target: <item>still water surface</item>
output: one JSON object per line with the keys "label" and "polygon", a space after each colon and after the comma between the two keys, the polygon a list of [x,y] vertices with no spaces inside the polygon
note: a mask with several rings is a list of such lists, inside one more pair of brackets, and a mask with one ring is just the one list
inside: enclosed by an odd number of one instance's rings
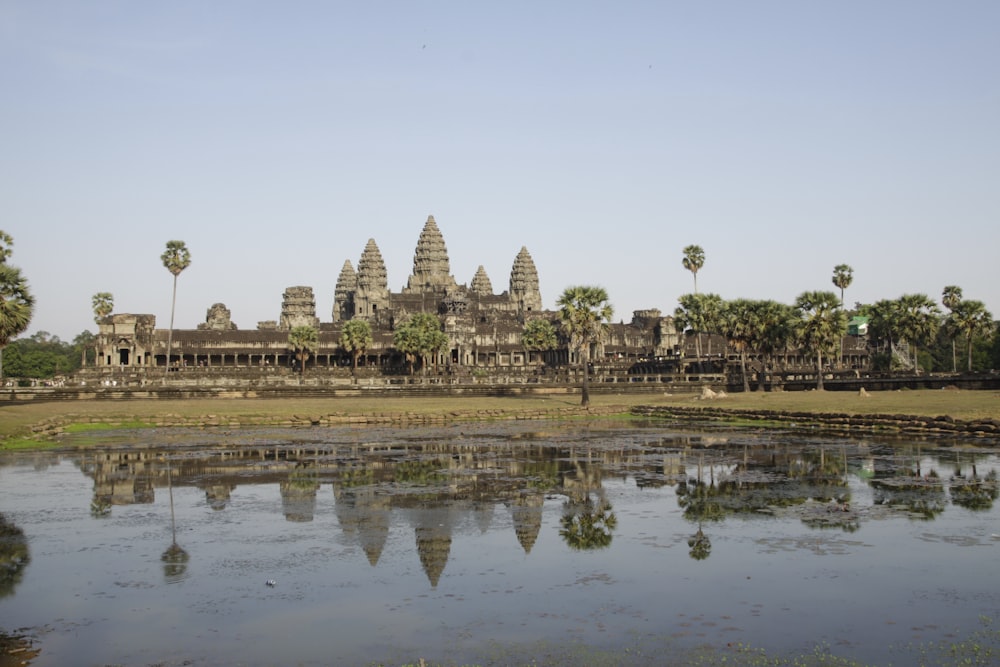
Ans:
{"label": "still water surface", "polygon": [[243,430],[230,433],[195,430],[108,432],[90,449],[0,457],[0,509],[6,526],[0,599],[0,630],[27,632],[43,647],[34,665],[98,664],[399,664],[425,658],[433,662],[493,664],[594,662],[610,651],[609,664],[671,664],[707,647],[722,654],[742,642],[775,654],[811,652],[818,643],[836,655],[877,663],[906,664],[906,651],[935,641],[967,638],[987,618],[1000,619],[1000,525],[997,507],[997,452],[952,441],[911,443],[738,429],[697,432],[660,424],[508,422],[411,428],[339,428]]}

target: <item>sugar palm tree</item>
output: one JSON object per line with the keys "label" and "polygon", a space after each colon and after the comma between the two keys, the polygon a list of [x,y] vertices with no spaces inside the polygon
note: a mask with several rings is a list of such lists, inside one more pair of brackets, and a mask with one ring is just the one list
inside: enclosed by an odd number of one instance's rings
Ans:
{"label": "sugar palm tree", "polygon": [[776,354],[786,350],[796,339],[798,334],[797,329],[799,322],[797,312],[794,307],[772,300],[759,301],[756,308],[758,320],[761,328],[759,332],[760,336],[754,346],[762,355],[762,380],[758,384],[757,390],[762,392],[766,380],[769,366],[773,366],[773,360]]}
{"label": "sugar palm tree", "polygon": [[835,293],[827,291],[813,291],[800,294],[795,304],[800,316],[799,342],[809,351],[816,354],[817,390],[823,390],[823,358],[835,354],[839,342],[846,330],[847,318]]}
{"label": "sugar palm tree", "polygon": [[449,341],[447,335],[442,331],[441,322],[438,317],[430,313],[416,313],[397,327],[394,336],[394,347],[405,354],[411,361],[411,376],[413,372],[412,359],[420,358],[422,375],[426,376],[426,356],[446,347]]}
{"label": "sugar palm tree", "polygon": [[0,266],[0,379],[3,379],[3,351],[12,339],[26,330],[32,318],[35,301],[30,291],[27,281],[23,276],[20,269],[10,265],[4,261]]}
{"label": "sugar palm tree", "polygon": [[898,299],[900,319],[900,335],[911,345],[915,373],[919,374],[918,346],[927,342],[933,338],[938,329],[940,312],[934,302],[927,296],[923,294],[906,294]]}
{"label": "sugar palm tree", "polygon": [[853,280],[853,268],[846,264],[840,264],[834,267],[832,279],[833,284],[840,289],[840,304],[843,308],[844,300],[844,290],[849,287]]}
{"label": "sugar palm tree", "polygon": [[702,295],[696,293],[682,295],[679,300],[679,305],[674,314],[675,324],[681,332],[689,328],[695,337],[696,361],[699,371],[701,370],[702,360],[701,338],[703,333],[717,333],[720,329],[723,300],[719,295],[712,293]]}
{"label": "sugar palm tree", "polygon": [[[942,292],[942,303],[950,312],[954,311],[956,305],[961,301],[963,296],[962,289],[958,286],[951,285],[945,287]],[[957,372],[956,343],[954,335],[951,338],[953,367],[952,372]]]}
{"label": "sugar palm tree", "polygon": [[300,383],[304,376],[304,372],[306,363],[312,354],[316,352],[318,348],[318,331],[314,327],[307,325],[303,325],[292,328],[289,334],[288,343],[300,365]]}
{"label": "sugar palm tree", "polygon": [[[93,295],[92,300],[92,307],[94,315],[94,322],[99,325],[103,319],[113,312],[114,304],[114,299],[112,294],[108,292],[98,292]],[[92,342],[95,352],[95,366],[97,362],[97,355],[99,344],[99,338],[95,336]],[[85,361],[86,348],[83,352],[84,356]]]}
{"label": "sugar palm tree", "polygon": [[704,264],[705,260],[705,252],[699,245],[688,245],[683,250],[684,256],[682,262],[683,267],[692,273],[694,281],[694,293],[697,294],[697,274]]}
{"label": "sugar palm tree", "polygon": [[745,299],[737,299],[724,303],[721,313],[721,329],[728,342],[729,346],[740,354],[740,360],[743,391],[749,393],[750,389],[749,378],[747,371],[747,351],[753,347],[760,339],[762,326],[761,312],[756,302]]}
{"label": "sugar palm tree", "polygon": [[184,241],[176,240],[167,241],[165,252],[161,256],[162,265],[173,275],[173,289],[170,324],[166,354],[166,365],[164,377],[169,373],[172,348],[172,335],[174,327],[174,320],[176,300],[177,280],[179,274],[191,264],[191,255]]}
{"label": "sugar palm tree", "polygon": [[960,332],[966,337],[967,351],[967,370],[972,372],[972,356],[973,342],[975,338],[988,336],[996,330],[992,314],[987,310],[983,302],[975,300],[961,300],[952,306],[952,311],[947,320],[949,328],[953,331]]}
{"label": "sugar palm tree", "polygon": [[340,344],[343,348],[351,353],[352,357],[352,380],[356,381],[356,372],[358,359],[371,345],[373,341],[371,326],[367,321],[358,319],[352,319],[345,323],[341,333]]}
{"label": "sugar palm tree", "polygon": [[613,308],[609,301],[608,293],[604,288],[595,286],[574,286],[565,289],[556,304],[560,307],[559,315],[563,329],[569,339],[570,347],[577,351],[583,374],[581,405],[588,406],[590,401],[589,392],[589,371],[590,347],[601,340],[606,326],[613,316]]}
{"label": "sugar palm tree", "polygon": [[532,352],[543,352],[554,349],[557,345],[557,333],[555,328],[549,320],[541,318],[538,318],[528,321],[522,332],[521,342],[527,351]]}
{"label": "sugar palm tree", "polygon": [[0,229],[0,264],[5,263],[8,258],[12,255],[13,241],[12,237],[4,231]]}

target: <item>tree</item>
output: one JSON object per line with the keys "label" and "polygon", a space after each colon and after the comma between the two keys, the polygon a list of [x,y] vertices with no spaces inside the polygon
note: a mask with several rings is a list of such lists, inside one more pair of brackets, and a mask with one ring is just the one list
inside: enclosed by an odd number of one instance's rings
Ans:
{"label": "tree", "polygon": [[761,303],[745,299],[738,299],[723,303],[720,320],[722,332],[731,348],[740,354],[741,373],[744,392],[750,392],[749,379],[747,371],[747,352],[757,346],[762,339],[763,325]]}
{"label": "tree", "polygon": [[91,350],[95,350],[95,366],[96,364],[96,355],[98,339],[95,335],[88,330],[84,330],[74,338],[73,343],[74,350],[79,350],[80,354],[80,367],[85,367],[87,363],[87,353]]}
{"label": "tree", "polygon": [[[962,299],[962,288],[952,285],[944,288],[942,292],[942,304],[952,313],[955,307]],[[957,372],[957,365],[955,337],[951,334],[952,360],[952,373]]]}
{"label": "tree", "polygon": [[794,307],[771,300],[759,302],[758,311],[758,319],[761,325],[760,338],[754,346],[762,355],[762,362],[763,376],[758,386],[758,392],[763,390],[769,366],[773,366],[774,356],[779,352],[786,351],[791,344],[798,338],[798,314]]}
{"label": "tree", "polygon": [[899,334],[913,347],[912,354],[915,372],[919,375],[920,369],[918,354],[918,346],[925,344],[933,338],[938,329],[940,312],[934,302],[927,296],[923,294],[905,294],[898,300]]}
{"label": "tree", "polygon": [[526,350],[531,351],[542,352],[554,349],[557,345],[557,334],[556,329],[550,320],[539,318],[528,321],[522,332],[522,344]]}
{"label": "tree", "polygon": [[680,330],[691,329],[695,336],[696,352],[696,362],[700,371],[702,362],[701,333],[717,333],[720,328],[720,319],[723,303],[722,298],[716,294],[699,294],[695,293],[680,296],[679,305],[674,314],[675,324]]}
{"label": "tree", "polygon": [[165,378],[169,372],[172,348],[172,336],[174,325],[177,285],[177,279],[180,273],[191,264],[191,255],[184,242],[179,240],[172,240],[167,242],[165,251],[161,256],[161,260],[164,266],[173,276],[173,291],[170,324],[167,344]]}
{"label": "tree", "polygon": [[705,252],[699,245],[688,245],[683,250],[684,256],[682,262],[683,267],[692,273],[694,281],[694,293],[698,294],[697,283],[697,274],[704,264],[705,260]]}
{"label": "tree", "polygon": [[6,263],[6,260],[12,255],[13,239],[9,234],[2,230],[0,230],[0,264]]}
{"label": "tree", "polygon": [[0,230],[0,379],[3,379],[3,351],[12,339],[27,329],[33,314],[35,301],[30,291],[27,281],[22,274],[20,269],[7,263],[13,242],[11,236]]}
{"label": "tree", "polygon": [[840,264],[834,267],[832,279],[833,284],[840,289],[840,304],[843,308],[844,300],[844,290],[849,287],[853,280],[853,268],[846,264]]}
{"label": "tree", "polygon": [[[114,298],[112,294],[108,292],[98,292],[93,295],[92,300],[92,307],[94,315],[94,322],[99,326],[102,320],[113,312],[114,306]],[[93,337],[92,342],[95,352],[95,366],[97,362],[96,359],[98,353],[99,337]],[[85,362],[86,349],[83,353],[84,366]]]}
{"label": "tree", "polygon": [[608,301],[607,291],[603,287],[589,286],[574,286],[566,289],[556,303],[560,308],[560,321],[572,349],[577,351],[583,374],[581,405],[588,406],[590,401],[589,392],[589,371],[590,347],[601,340],[606,326],[613,316],[613,307]]}
{"label": "tree", "polygon": [[816,355],[817,390],[823,390],[823,358],[836,354],[840,340],[845,332],[847,321],[846,315],[840,307],[840,302],[835,293],[827,291],[813,291],[800,294],[795,303],[801,320],[799,332],[799,341],[807,350]]}
{"label": "tree", "polygon": [[310,356],[318,350],[318,332],[316,328],[308,325],[303,325],[292,328],[289,334],[288,343],[300,365],[300,383],[304,376],[304,372],[306,363]]}
{"label": "tree", "polygon": [[341,334],[340,345],[352,355],[352,379],[355,379],[358,359],[372,344],[373,338],[370,324],[366,320],[352,319],[345,323]]}
{"label": "tree", "polygon": [[[394,336],[394,346],[410,358],[418,357],[421,361],[422,375],[426,375],[426,355],[442,350],[448,343],[448,339],[442,329],[440,320],[434,315],[430,313],[416,313],[399,326],[396,330]],[[411,376],[414,370],[411,361]]]}
{"label": "tree", "polygon": [[961,333],[966,337],[967,353],[967,371],[973,371],[972,359],[973,342],[976,337],[987,337],[994,333],[996,328],[992,315],[986,308],[983,302],[975,300],[960,300],[951,307],[952,311],[946,321],[946,325],[952,332]]}

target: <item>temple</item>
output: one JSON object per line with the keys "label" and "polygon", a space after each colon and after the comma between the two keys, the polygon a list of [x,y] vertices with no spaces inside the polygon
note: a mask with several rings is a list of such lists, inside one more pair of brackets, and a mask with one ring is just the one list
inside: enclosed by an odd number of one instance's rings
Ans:
{"label": "temple", "polygon": [[[83,380],[117,378],[126,383],[142,383],[160,369],[158,377],[198,384],[287,383],[302,381],[293,371],[297,362],[288,337],[295,327],[310,326],[318,331],[318,347],[306,362],[305,373],[312,384],[352,383],[359,374],[369,383],[394,383],[414,370],[406,355],[393,346],[396,327],[418,312],[436,315],[449,342],[423,362],[422,381],[456,384],[479,381],[498,383],[566,381],[578,374],[578,357],[560,331],[554,349],[530,349],[523,344],[526,326],[534,319],[547,319],[559,332],[559,312],[543,309],[538,271],[526,246],[514,256],[506,290],[497,294],[482,264],[467,284],[459,284],[451,272],[446,242],[433,216],[428,217],[416,243],[411,274],[398,293],[389,289],[387,268],[375,239],[369,239],[355,266],[345,259],[336,280],[329,321],[320,320],[312,286],[290,286],[283,292],[278,319],[258,322],[255,329],[239,329],[226,305],[214,302],[207,310],[205,322],[189,330],[158,329],[153,314],[112,314],[99,321],[97,366],[81,370]],[[599,382],[671,382],[675,380],[727,383],[739,369],[739,356],[720,334],[677,332],[673,319],[656,309],[634,311],[630,322],[609,323],[601,340],[591,347],[589,358]],[[814,358],[796,348],[770,354],[781,381],[803,380],[815,371]],[[870,366],[867,338],[860,330],[844,337],[836,370],[853,374]],[[373,339],[353,369],[354,357],[340,342],[345,323],[357,319],[369,322]],[[751,359],[751,372],[763,373],[763,366]]]}
{"label": "temple", "polygon": [[[374,341],[358,361],[368,375],[390,376],[405,374],[406,357],[392,346],[395,326],[417,312],[436,314],[450,343],[428,362],[436,374],[459,382],[489,369],[516,378],[539,374],[540,369],[573,365],[575,358],[564,339],[555,350],[528,351],[521,341],[526,323],[540,317],[558,324],[558,312],[543,310],[538,271],[526,246],[514,256],[506,290],[497,294],[482,264],[467,284],[459,284],[451,272],[446,242],[433,216],[428,216],[416,244],[411,275],[399,292],[390,291],[386,266],[375,239],[369,239],[355,266],[345,259],[336,281],[329,322],[320,320],[312,286],[290,286],[284,291],[278,319],[258,322],[254,329],[239,329],[226,305],[216,302],[208,308],[205,321],[195,329],[174,329],[169,364],[173,370],[219,376],[244,377],[265,371],[275,374],[296,364],[288,340],[291,329],[308,324],[319,331],[319,349],[306,363],[309,376],[334,381],[350,377],[352,355],[339,344],[344,323],[355,318],[369,321]],[[166,369],[168,330],[156,328],[155,316],[146,314],[112,314],[99,321],[97,369],[130,373],[138,379],[155,368]],[[603,342],[592,352],[592,359],[607,359],[622,363],[677,355],[678,339],[672,319],[653,309],[635,312],[630,323],[611,324]]]}

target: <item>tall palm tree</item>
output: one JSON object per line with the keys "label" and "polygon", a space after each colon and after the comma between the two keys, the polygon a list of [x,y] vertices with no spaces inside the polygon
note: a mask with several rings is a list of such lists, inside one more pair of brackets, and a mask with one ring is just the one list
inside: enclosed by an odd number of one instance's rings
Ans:
{"label": "tall palm tree", "polygon": [[935,303],[927,296],[923,294],[906,294],[899,298],[900,328],[900,335],[911,345],[915,373],[919,374],[918,346],[924,344],[934,337],[938,329],[940,312]]}
{"label": "tall palm tree", "polygon": [[173,331],[176,300],[177,280],[179,274],[191,264],[191,255],[184,241],[176,240],[167,241],[166,249],[161,256],[162,265],[173,275],[173,291],[170,324],[166,354],[166,365],[164,379],[169,375],[172,348],[172,335]]}
{"label": "tall palm tree", "polygon": [[395,328],[393,344],[395,348],[406,355],[411,362],[410,374],[413,374],[412,359],[420,358],[421,364],[422,376],[426,376],[426,356],[443,349],[448,345],[449,339],[442,329],[441,322],[438,317],[430,313],[416,313]]}
{"label": "tall palm tree", "polygon": [[26,330],[32,318],[35,301],[30,291],[27,281],[23,276],[20,269],[10,265],[4,261],[0,266],[0,379],[3,379],[3,351],[12,339]]}
{"label": "tall palm tree", "polygon": [[960,332],[966,337],[967,351],[967,370],[972,372],[972,356],[973,342],[975,338],[988,336],[996,330],[992,314],[987,310],[983,302],[976,300],[962,300],[952,306],[952,311],[947,320],[949,328],[954,331]]}
{"label": "tall palm tree", "polygon": [[306,363],[312,354],[316,352],[318,348],[318,331],[314,327],[307,325],[303,325],[292,328],[289,334],[288,343],[300,365],[300,383],[304,376],[304,372]]}
{"label": "tall palm tree", "polygon": [[853,268],[846,264],[840,264],[834,267],[832,279],[833,284],[840,289],[840,302],[842,308],[844,304],[844,290],[849,287],[853,280]]}
{"label": "tall palm tree", "polygon": [[692,273],[694,281],[694,293],[698,294],[697,281],[697,274],[704,264],[705,260],[705,251],[698,245],[688,245],[683,250],[683,256],[682,264],[684,268]]}
{"label": "tall palm tree", "polygon": [[352,381],[356,381],[356,372],[358,359],[372,344],[373,338],[370,324],[366,320],[352,319],[345,323],[341,334],[340,343],[341,347],[350,352],[352,356]]}
{"label": "tall palm tree", "polygon": [[799,322],[797,312],[792,306],[771,300],[760,301],[756,308],[758,320],[761,328],[759,338],[753,347],[762,354],[762,379],[757,386],[758,391],[763,391],[769,367],[773,366],[773,360],[776,354],[787,350],[790,345],[797,339]]}
{"label": "tall palm tree", "polygon": [[[963,296],[962,289],[958,286],[951,285],[945,287],[942,292],[942,303],[950,312],[954,311],[956,305],[961,301]],[[953,367],[952,372],[957,372],[956,343],[954,335],[951,338]]]}
{"label": "tall palm tree", "polygon": [[577,350],[583,373],[581,405],[588,406],[590,401],[589,392],[589,371],[590,347],[601,340],[607,324],[613,316],[613,308],[609,301],[608,293],[604,288],[595,286],[574,286],[565,289],[557,302],[562,327],[569,339],[571,348]]}
{"label": "tall palm tree", "polygon": [[799,342],[809,351],[816,354],[817,390],[823,390],[823,362],[824,354],[828,357],[836,353],[837,346],[846,329],[847,318],[835,293],[827,291],[814,291],[801,293],[795,303],[801,319]]}

